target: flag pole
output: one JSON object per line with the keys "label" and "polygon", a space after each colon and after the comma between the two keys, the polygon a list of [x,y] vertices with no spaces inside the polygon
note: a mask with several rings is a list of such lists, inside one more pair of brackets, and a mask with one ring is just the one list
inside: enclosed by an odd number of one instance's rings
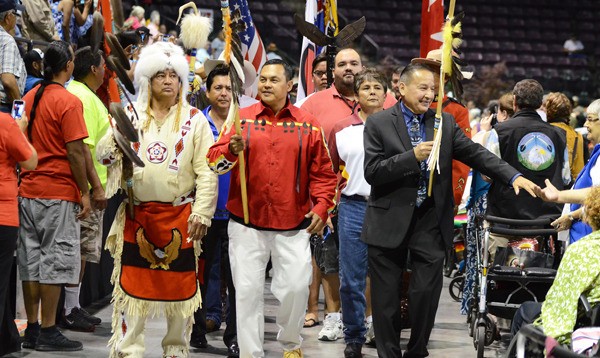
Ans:
{"label": "flag pole", "polygon": [[[229,123],[233,119],[235,130],[237,135],[241,135],[241,126],[239,114],[239,108],[238,97],[241,93],[241,89],[236,85],[239,80],[239,76],[244,74],[237,74],[235,63],[238,63],[232,50],[233,40],[233,30],[231,26],[231,16],[228,0],[221,0],[221,8],[223,16],[223,25],[225,36],[225,43],[224,54],[225,62],[229,65],[231,77],[232,87],[236,89],[233,92],[233,99],[226,123]],[[249,224],[249,215],[245,163],[244,151],[243,150],[238,153],[238,165],[244,221],[245,224]]]}

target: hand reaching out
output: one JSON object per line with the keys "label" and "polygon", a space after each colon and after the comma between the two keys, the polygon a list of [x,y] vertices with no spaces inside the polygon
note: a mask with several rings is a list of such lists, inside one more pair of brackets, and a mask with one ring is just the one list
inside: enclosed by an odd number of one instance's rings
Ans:
{"label": "hand reaching out", "polygon": [[546,187],[542,189],[538,187],[536,191],[537,196],[541,198],[542,200],[550,202],[554,202],[558,201],[560,191],[549,181],[551,180],[546,179],[545,181]]}

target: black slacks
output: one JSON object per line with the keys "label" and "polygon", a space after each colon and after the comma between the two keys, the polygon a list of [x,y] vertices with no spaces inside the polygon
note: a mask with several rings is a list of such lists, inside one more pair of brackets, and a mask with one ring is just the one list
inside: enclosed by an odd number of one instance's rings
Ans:
{"label": "black slacks", "polygon": [[13,264],[18,232],[18,227],[4,226],[0,226],[0,318],[0,356],[20,350],[20,339],[18,331],[14,321],[15,317],[9,297],[9,283],[11,275],[11,271]]}
{"label": "black slacks", "polygon": [[200,257],[205,260],[203,279],[204,282],[200,285],[202,300],[201,307],[195,312],[194,317],[195,322],[193,328],[192,337],[206,334],[206,319],[205,298],[206,288],[209,282],[211,269],[215,256],[217,245],[221,245],[221,265],[224,269],[221,276],[221,280],[226,280],[227,284],[229,313],[227,317],[226,328],[223,337],[224,344],[228,346],[233,342],[237,342],[236,323],[235,288],[233,283],[230,266],[228,250],[229,239],[227,231],[228,220],[212,220],[211,226],[202,242],[202,253]]}
{"label": "black slacks", "polygon": [[[415,209],[407,234],[399,247],[390,249],[373,246],[368,247],[369,268],[371,280],[373,320],[379,358],[422,357],[428,356],[427,346],[433,326],[443,283],[442,272],[445,250],[434,206],[433,199],[428,199],[420,207]],[[412,272],[408,291],[409,313],[411,324],[411,335],[406,352],[403,357],[400,346],[401,316],[400,305],[403,269],[405,269],[408,255],[410,258]]]}

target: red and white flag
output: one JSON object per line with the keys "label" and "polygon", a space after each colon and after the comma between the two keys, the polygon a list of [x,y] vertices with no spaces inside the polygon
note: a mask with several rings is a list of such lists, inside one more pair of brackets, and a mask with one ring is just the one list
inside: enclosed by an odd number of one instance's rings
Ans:
{"label": "red and white flag", "polygon": [[[317,54],[318,49],[316,45],[306,37],[303,37],[301,52],[299,71],[299,80],[297,92],[297,100],[301,100],[310,94],[314,92],[314,85],[312,79],[312,63]],[[322,1],[314,0],[307,0],[305,12],[305,21],[312,23],[318,26],[318,18],[319,11],[318,6],[322,5]],[[323,31],[322,27],[319,28]]]}
{"label": "red and white flag", "polygon": [[443,42],[442,34],[442,30],[444,19],[444,15],[443,0],[422,0],[422,17],[421,28],[420,51],[420,57],[425,58],[428,52],[434,49],[439,49]]}

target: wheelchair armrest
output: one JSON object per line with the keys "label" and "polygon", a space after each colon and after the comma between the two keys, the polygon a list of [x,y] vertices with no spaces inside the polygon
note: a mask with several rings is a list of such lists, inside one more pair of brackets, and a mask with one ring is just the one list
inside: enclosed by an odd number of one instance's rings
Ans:
{"label": "wheelchair armrest", "polygon": [[491,223],[495,223],[508,225],[512,227],[549,227],[553,219],[549,218],[535,219],[527,220],[506,218],[489,215],[485,215],[484,219]]}
{"label": "wheelchair armrest", "polygon": [[525,268],[524,271],[527,276],[536,277],[554,277],[558,271],[553,269],[548,268],[534,267],[528,267],[530,268]]}
{"label": "wheelchair armrest", "polygon": [[509,275],[520,276],[522,275],[522,271],[520,267],[504,266],[496,265],[492,268],[491,272],[498,275]]}
{"label": "wheelchair armrest", "polygon": [[579,300],[581,303],[584,309],[586,316],[590,317],[591,319],[592,309],[591,305],[584,294],[581,294],[579,298]]}

